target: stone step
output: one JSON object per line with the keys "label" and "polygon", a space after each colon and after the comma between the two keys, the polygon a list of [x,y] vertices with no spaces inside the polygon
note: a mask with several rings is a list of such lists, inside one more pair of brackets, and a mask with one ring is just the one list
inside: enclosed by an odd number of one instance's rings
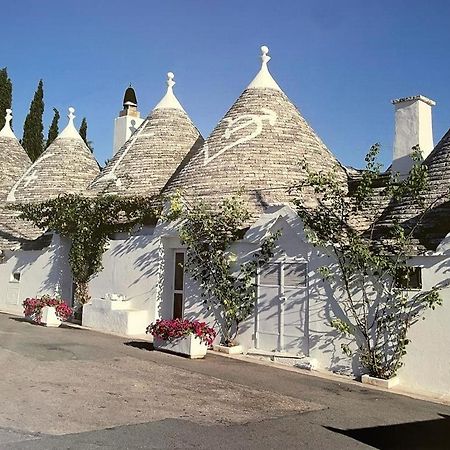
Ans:
{"label": "stone step", "polygon": [[94,299],[91,303],[84,305],[83,310],[83,314],[82,325],[94,329],[124,335],[131,335],[133,336],[145,334],[145,330],[150,323],[150,314],[148,310],[143,310],[132,308],[130,304],[126,305],[122,305],[118,308],[114,305],[109,304],[116,303],[124,304],[129,302],[115,302],[108,300],[98,299]]}
{"label": "stone step", "polygon": [[260,349],[253,348],[248,350],[246,354],[251,357],[256,358],[262,360],[267,360],[286,365],[296,367],[307,370],[314,370],[317,365],[316,360],[313,359],[305,355],[274,351],[268,351]]}

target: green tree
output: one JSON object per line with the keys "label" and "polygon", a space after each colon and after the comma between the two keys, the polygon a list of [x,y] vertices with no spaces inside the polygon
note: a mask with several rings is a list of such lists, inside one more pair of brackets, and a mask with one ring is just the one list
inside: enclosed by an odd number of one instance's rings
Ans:
{"label": "green tree", "polygon": [[171,206],[167,219],[181,221],[180,240],[187,248],[186,270],[201,288],[201,294],[207,307],[212,310],[221,329],[221,340],[226,345],[232,345],[238,333],[240,324],[250,316],[254,308],[257,294],[256,283],[257,269],[267,263],[272,256],[280,233],[271,233],[261,242],[261,246],[253,254],[249,261],[239,263],[232,247],[243,237],[246,224],[251,217],[240,196],[229,197],[213,209],[201,201],[190,207],[178,194],[171,197]]}
{"label": "green tree", "polygon": [[87,133],[88,127],[87,120],[84,116],[83,118],[79,129],[79,133],[82,138],[92,153],[93,153],[93,148],[92,141],[89,141],[87,137]]}
{"label": "green tree", "polygon": [[43,89],[43,82],[41,78],[39,82],[38,86],[31,103],[29,112],[25,120],[23,133],[22,144],[30,158],[33,162],[39,158],[44,149],[44,136],[43,132],[44,130],[43,121],[44,105],[43,96],[44,96]]}
{"label": "green tree", "polygon": [[8,75],[6,67],[0,70],[0,129],[2,129],[5,123],[5,113],[6,109],[11,108],[12,102],[12,83]]}
{"label": "green tree", "polygon": [[[409,285],[414,269],[408,264],[414,247],[414,233],[424,216],[434,205],[425,205],[425,193],[427,189],[427,168],[421,162],[420,149],[414,148],[413,158],[415,163],[406,179],[400,183],[397,174],[384,174],[380,172],[381,166],[377,161],[380,146],[374,145],[366,156],[366,167],[356,187],[348,190],[338,182],[334,174],[310,171],[306,164],[307,180],[296,187],[298,194],[296,201],[297,210],[305,225],[305,230],[310,242],[331,258],[324,258],[328,263],[318,269],[325,283],[333,294],[330,298],[334,314],[329,324],[350,341],[341,344],[342,351],[349,357],[355,352],[362,366],[373,376],[387,380],[396,375],[406,351],[409,330],[420,318],[427,308],[435,309],[442,302],[438,290],[446,286],[435,286],[429,290],[411,291]],[[377,231],[377,219],[386,204],[406,201],[418,212],[417,223],[408,229],[396,222],[389,230]],[[355,231],[352,220],[357,216],[370,218],[366,233]],[[305,207],[306,201],[313,190],[318,203],[315,208]],[[443,197],[448,196],[448,192],[443,192]],[[373,201],[378,197],[381,201]]]}
{"label": "green tree", "polygon": [[59,129],[58,124],[60,118],[60,114],[58,110],[55,108],[53,108],[54,114],[51,124],[49,128],[47,139],[45,147],[46,148],[55,140],[59,133]]}

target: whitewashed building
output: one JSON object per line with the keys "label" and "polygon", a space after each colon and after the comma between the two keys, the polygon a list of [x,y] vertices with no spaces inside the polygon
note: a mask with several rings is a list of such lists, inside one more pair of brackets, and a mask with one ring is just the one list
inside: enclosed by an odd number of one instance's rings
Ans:
{"label": "whitewashed building", "polygon": [[[282,230],[274,259],[257,275],[258,298],[254,313],[242,326],[238,339],[246,352],[262,357],[296,362],[303,366],[359,376],[361,371],[356,358],[349,358],[342,353],[337,333],[330,325],[330,319],[341,316],[339,290],[330,290],[317,269],[335,263],[327,250],[313,247],[305,236],[303,225],[294,208],[287,188],[307,176],[300,163],[306,162],[311,170],[334,172],[343,188],[356,181],[358,172],[345,167],[334,157],[271,75],[268,68],[268,47],[262,47],[262,63],[259,71],[205,141],[173,93],[173,74],[168,73],[167,93],[141,124],[131,124],[138,116],[134,91],[126,93],[120,125],[116,122],[115,154],[101,173],[90,163],[87,177],[79,180],[80,191],[87,195],[116,194],[120,196],[170,194],[180,190],[188,203],[200,200],[214,205],[234,193],[241,192],[253,216],[243,239],[234,248],[240,261],[245,261],[258,249],[262,239],[271,231]],[[103,257],[103,269],[90,283],[91,303],[84,307],[82,324],[96,329],[130,335],[143,335],[146,325],[158,318],[182,317],[204,319],[214,323],[216,319],[205,307],[198,288],[182,270],[186,250],[180,242],[176,224],[159,221],[129,235],[115,235]],[[411,329],[412,340],[399,378],[404,388],[450,399],[450,357],[447,350],[450,343],[450,291],[443,289],[444,306],[436,312],[430,311],[426,320]],[[0,268],[0,278],[7,287],[28,274],[27,287],[17,293],[0,296],[0,310],[19,312],[19,299],[14,307],[7,298],[23,298],[57,286],[65,294],[71,289],[70,270],[67,266],[67,243],[34,230],[39,239],[19,241],[13,251],[6,252]],[[450,187],[450,133],[432,150],[431,108],[435,103],[423,96],[395,100],[396,129],[392,167],[405,175],[411,165],[411,147],[419,143],[428,155],[426,161],[431,185],[429,202],[445,187]],[[56,145],[49,148],[32,167],[16,140],[7,130],[0,133],[0,145],[23,156],[21,162],[11,163],[11,178],[2,190],[2,201],[37,201],[51,194],[39,167],[51,167],[53,154],[68,155],[75,144],[81,161],[91,161],[77,137],[65,130]],[[423,289],[447,281],[450,262],[450,210],[446,201],[435,204],[417,238],[417,251],[410,263],[419,269]],[[416,216],[408,204],[388,205],[379,220],[379,227],[387,226],[396,217],[406,224]],[[39,250],[26,250],[25,246],[46,237],[47,243]],[[364,231],[365,218],[355,216],[355,226]],[[57,192],[73,192],[74,186],[61,185]],[[316,201],[311,197],[309,207]]]}
{"label": "whitewashed building", "polygon": [[69,121],[67,126],[37,160],[32,164],[25,152],[10,129],[8,120],[2,132],[0,142],[4,154],[9,155],[6,159],[8,165],[1,168],[10,174],[9,178],[2,178],[0,205],[0,226],[2,258],[0,266],[0,284],[6,288],[0,291],[0,310],[19,314],[23,312],[22,303],[25,298],[45,294],[59,294],[68,299],[72,298],[72,278],[67,256],[70,242],[55,234],[38,229],[31,224],[17,219],[18,212],[10,210],[9,207],[20,202],[41,202],[65,193],[83,193],[99,171],[99,167],[94,157],[74,126],[74,109],[69,107]]}
{"label": "whitewashed building", "polygon": [[[137,233],[114,236],[103,258],[104,269],[90,282],[90,293],[94,300],[83,308],[83,324],[98,329],[124,334],[143,334],[147,325],[160,315],[156,300],[159,296],[160,278],[164,276],[161,256],[162,244],[153,224],[145,227]],[[129,139],[115,155],[89,187],[89,193],[114,194],[121,196],[159,194],[166,184],[185,162],[203,143],[202,137],[173,92],[174,74],[169,71],[167,82],[167,92]],[[111,295],[120,295],[126,301],[110,301]]]}

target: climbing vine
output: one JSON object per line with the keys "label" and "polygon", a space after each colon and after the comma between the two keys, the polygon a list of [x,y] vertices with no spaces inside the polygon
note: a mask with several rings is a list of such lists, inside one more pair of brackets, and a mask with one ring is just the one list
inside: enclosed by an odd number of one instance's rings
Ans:
{"label": "climbing vine", "polygon": [[[356,353],[362,366],[373,376],[385,379],[395,376],[402,363],[409,341],[408,336],[409,328],[417,322],[427,308],[433,309],[442,303],[438,285],[426,290],[410,290],[410,280],[414,269],[409,264],[414,244],[414,233],[425,214],[433,205],[425,206],[424,195],[427,189],[427,172],[421,158],[420,150],[415,148],[412,156],[415,163],[406,179],[400,182],[396,174],[384,174],[380,172],[381,166],[377,161],[380,146],[374,145],[366,156],[366,167],[359,182],[349,192],[337,179],[334,173],[313,172],[305,165],[307,180],[294,188],[298,194],[296,201],[298,213],[304,223],[310,243],[327,250],[333,257],[319,271],[325,283],[330,285],[335,296],[336,306],[330,325],[344,336],[352,338],[356,344]],[[386,204],[406,200],[417,212],[417,223],[408,229],[395,222],[389,230],[384,230],[382,236],[377,229],[377,220]],[[366,233],[359,232],[353,228],[357,217],[365,217],[368,222]],[[314,210],[306,207],[305,196],[309,196],[312,189],[319,203]],[[346,355],[350,356],[355,352],[347,342],[340,345]]]}
{"label": "climbing vine", "polygon": [[107,243],[114,233],[131,231],[136,226],[155,222],[160,212],[160,205],[156,198],[139,196],[123,198],[112,195],[106,195],[95,197],[87,197],[80,195],[68,194],[40,203],[31,203],[16,205],[14,209],[19,210],[21,219],[30,221],[40,229],[54,231],[69,239],[71,243],[69,254],[69,259],[75,286],[75,300],[80,304],[84,304],[89,301],[88,283],[90,279],[102,269],[102,257]]}
{"label": "climbing vine", "polygon": [[239,195],[226,199],[214,209],[201,202],[191,206],[185,204],[179,194],[171,198],[171,206],[168,218],[173,220],[177,219],[181,221],[180,230],[181,243],[187,246],[187,254],[185,268],[193,280],[199,283],[204,301],[208,308],[213,310],[222,332],[222,343],[231,346],[239,330],[239,325],[250,316],[255,306],[257,292],[256,285],[256,275],[258,268],[267,263],[272,256],[280,233],[276,232],[268,235],[262,242],[258,250],[254,252],[248,261],[239,263],[237,255],[233,251],[233,246],[243,237],[250,215]]}

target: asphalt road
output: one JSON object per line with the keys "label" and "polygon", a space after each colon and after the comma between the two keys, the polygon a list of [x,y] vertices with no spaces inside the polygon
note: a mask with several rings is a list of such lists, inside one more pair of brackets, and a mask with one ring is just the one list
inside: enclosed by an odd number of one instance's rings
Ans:
{"label": "asphalt road", "polygon": [[191,360],[150,350],[151,344],[75,328],[49,329],[30,324],[12,316],[0,313],[0,449],[138,449],[165,448],[240,449],[450,449],[450,407],[367,388],[361,385],[329,380],[301,373],[210,354],[203,360]]}

